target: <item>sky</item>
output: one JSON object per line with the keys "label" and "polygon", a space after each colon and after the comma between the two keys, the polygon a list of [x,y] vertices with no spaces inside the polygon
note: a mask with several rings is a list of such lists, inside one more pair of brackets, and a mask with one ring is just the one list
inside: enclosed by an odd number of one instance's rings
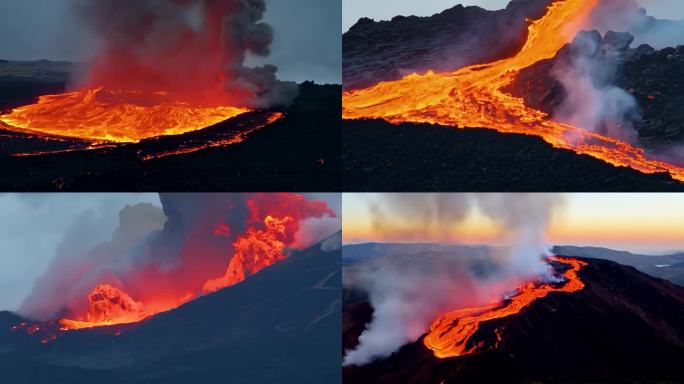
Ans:
{"label": "sky", "polygon": [[[466,6],[475,5],[486,9],[493,10],[505,8],[510,0],[423,0],[419,1],[413,0],[343,0],[343,31],[346,31],[362,17],[366,17],[376,20],[388,20],[395,16],[400,15],[430,16],[459,4]],[[663,19],[684,19],[684,0],[638,0],[639,4],[648,10],[649,14]]]}
{"label": "sky", "polygon": [[[602,246],[614,249],[657,254],[672,251],[684,251],[684,194],[564,194],[564,206],[554,214],[546,240],[551,244],[560,245]],[[343,194],[343,240],[345,244],[374,241],[387,242],[432,242],[482,244],[491,244],[497,240],[497,228],[491,221],[476,213],[472,214],[462,225],[455,225],[448,234],[442,233],[432,235],[428,238],[410,239],[394,233],[381,233],[371,225],[369,211],[369,202],[382,197],[382,195],[366,194]],[[411,228],[415,223],[396,223],[397,225]]]}
{"label": "sky", "polygon": [[[20,193],[18,194],[0,194],[0,310],[16,310],[23,300],[30,292],[36,279],[44,274],[50,261],[55,257],[57,248],[63,240],[71,239],[76,223],[80,229],[84,223],[90,223],[87,227],[87,234],[80,230],[79,235],[83,242],[80,246],[86,250],[111,239],[114,229],[118,226],[119,212],[127,205],[134,205],[140,203],[150,203],[162,209],[158,194],[150,193],[112,193],[108,194],[70,193],[58,193],[36,194]],[[309,199],[321,199],[326,201],[329,207],[339,214],[342,210],[340,194],[320,194],[310,193],[304,195]]]}
{"label": "sky", "polygon": [[35,279],[44,273],[49,262],[55,255],[56,248],[77,218],[88,217],[92,223],[88,236],[83,235],[83,240],[93,245],[110,239],[114,230],[118,224],[118,212],[126,205],[132,205],[142,202],[146,202],[161,206],[157,194],[68,194],[52,193],[50,194],[0,194],[0,309],[15,309],[23,298],[29,293]]}
{"label": "sky", "polygon": [[[340,0],[267,0],[267,11],[264,18],[275,29],[275,39],[270,57],[266,59],[249,60],[250,64],[270,63],[280,67],[279,79],[301,82],[307,80],[313,80],[319,83],[341,83],[341,7]],[[0,59],[11,60],[33,60],[40,59],[78,61],[85,61],[92,52],[95,40],[85,32],[85,25],[71,14],[71,4],[76,0],[1,0],[0,8]]]}

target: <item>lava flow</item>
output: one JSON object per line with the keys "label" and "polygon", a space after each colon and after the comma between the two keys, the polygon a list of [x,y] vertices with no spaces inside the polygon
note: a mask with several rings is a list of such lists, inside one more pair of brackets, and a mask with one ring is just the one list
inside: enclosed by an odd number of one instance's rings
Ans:
{"label": "lava flow", "polygon": [[[497,346],[487,347],[484,342],[476,343],[471,342],[471,338],[478,330],[482,323],[491,320],[507,317],[518,313],[535,301],[555,292],[571,293],[581,290],[585,286],[578,275],[578,271],[585,266],[586,262],[575,259],[563,257],[553,257],[549,260],[560,262],[570,266],[563,274],[565,281],[561,287],[557,284],[528,282],[519,287],[516,294],[505,302],[497,302],[481,307],[462,309],[450,312],[440,317],[433,323],[429,332],[423,340],[425,346],[431,349],[436,357],[441,358],[456,357],[483,351]],[[502,329],[496,329],[497,345],[501,338]]]}
{"label": "lava flow", "polygon": [[96,142],[137,142],[147,138],[168,135],[177,135],[205,128],[249,111],[249,109],[226,106],[214,106],[194,105],[185,101],[177,101],[166,92],[151,92],[114,90],[100,87],[61,94],[40,96],[37,103],[17,108],[5,115],[0,116],[0,120],[9,126],[10,130],[84,139]]}
{"label": "lava flow", "polygon": [[516,78],[519,71],[542,60],[553,58],[556,54],[585,24],[599,0],[558,0],[550,5],[545,15],[530,24],[526,43],[518,54],[513,57],[490,63],[470,66],[453,72],[437,73],[430,71],[423,75],[412,74],[396,81],[382,82],[366,89],[345,92],[343,96],[343,117],[348,119],[381,118],[393,124],[408,123],[429,123],[460,127],[488,127],[504,133],[514,133],[538,136],[555,147],[572,150],[577,153],[589,155],[607,162],[615,166],[627,166],[645,173],[669,172],[676,180],[684,181],[684,168],[648,157],[645,150],[625,142],[591,132],[583,128],[552,121],[546,113],[526,106],[522,98],[515,97],[502,90]]}

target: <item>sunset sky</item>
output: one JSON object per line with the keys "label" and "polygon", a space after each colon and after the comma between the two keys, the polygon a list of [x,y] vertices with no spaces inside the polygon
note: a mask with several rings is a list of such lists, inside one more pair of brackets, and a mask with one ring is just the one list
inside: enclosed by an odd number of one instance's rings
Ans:
{"label": "sunset sky", "polygon": [[[678,250],[684,252],[684,194],[563,194],[565,202],[562,208],[556,210],[546,237],[550,244],[562,245],[590,245],[637,252],[658,253]],[[378,194],[343,194],[343,236],[345,244],[371,241],[392,242],[432,242],[486,244],[497,243],[498,231],[497,225],[476,211],[471,213],[463,223],[457,223],[451,228],[437,232],[432,230],[428,236],[423,235],[417,236],[411,234],[416,222],[393,223],[394,230],[382,233],[371,225],[368,203],[383,197]]]}

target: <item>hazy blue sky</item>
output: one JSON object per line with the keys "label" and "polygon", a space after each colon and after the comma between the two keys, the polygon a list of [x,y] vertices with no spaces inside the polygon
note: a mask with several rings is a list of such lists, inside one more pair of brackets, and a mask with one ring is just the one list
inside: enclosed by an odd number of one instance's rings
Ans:
{"label": "hazy blue sky", "polygon": [[[268,8],[265,18],[275,29],[275,40],[271,56],[264,60],[253,61],[275,64],[280,68],[280,79],[297,81],[314,80],[320,83],[341,83],[341,7],[340,0],[267,0]],[[1,0],[0,8],[0,59],[25,60],[43,59],[60,60],[85,60],[93,49],[94,39],[86,33],[84,26],[70,11],[74,0]]]}
{"label": "hazy blue sky", "polygon": [[[387,20],[397,15],[406,15],[429,16],[459,4],[466,5],[477,5],[487,9],[502,9],[508,4],[509,0],[394,0],[343,0],[343,31],[347,30],[362,17],[367,17],[377,20]],[[645,7],[651,14],[660,18],[675,19],[684,19],[684,0],[638,0],[639,4]]]}
{"label": "hazy blue sky", "polygon": [[70,194],[50,193],[48,194],[0,194],[0,310],[15,309],[30,291],[36,278],[44,273],[49,262],[55,255],[56,248],[63,238],[67,230],[78,218],[91,222],[89,233],[83,235],[83,242],[92,246],[111,238],[114,229],[117,225],[119,211],[127,204],[132,205],[142,202],[149,202],[161,206],[157,194]]}

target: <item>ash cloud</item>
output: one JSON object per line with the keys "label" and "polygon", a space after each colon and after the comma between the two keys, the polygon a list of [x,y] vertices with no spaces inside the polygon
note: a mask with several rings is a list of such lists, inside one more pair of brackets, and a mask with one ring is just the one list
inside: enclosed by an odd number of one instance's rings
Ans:
{"label": "ash cloud", "polygon": [[276,75],[277,67],[270,65],[246,67],[247,55],[268,56],[273,38],[273,29],[262,20],[267,4],[262,0],[144,0],[123,2],[112,0],[81,0],[76,2],[76,10],[100,38],[101,42],[90,63],[90,70],[85,82],[91,85],[108,85],[148,91],[168,91],[195,101],[210,103],[229,102],[234,105],[261,107],[290,103],[297,94],[296,83],[279,81]]}
{"label": "ash cloud", "polygon": [[[449,227],[464,221],[473,210],[477,210],[500,226],[499,239],[507,245],[496,248],[470,248],[471,254],[423,257],[395,255],[371,260],[364,268],[359,280],[369,295],[374,311],[372,320],[359,338],[359,346],[345,354],[344,365],[364,365],[378,358],[389,356],[405,344],[416,340],[428,330],[431,322],[442,312],[475,305],[481,305],[500,298],[524,280],[536,277],[548,280],[554,278],[543,259],[549,255],[549,247],[545,241],[545,234],[553,214],[564,205],[561,195],[531,194],[389,194],[369,202],[369,210],[375,230],[395,233],[398,229],[395,223],[410,221],[414,240],[421,237],[426,238],[441,228],[444,234],[449,234]],[[486,259],[486,273],[478,273],[473,263]],[[453,239],[459,241],[457,233]]]}
{"label": "ash cloud", "polygon": [[[181,297],[195,297],[205,293],[204,284],[225,274],[230,261],[237,251],[234,246],[236,240],[250,232],[264,229],[266,216],[283,217],[288,216],[293,218],[286,223],[282,239],[288,252],[305,247],[324,238],[316,238],[316,234],[325,233],[311,223],[301,227],[302,221],[337,216],[323,200],[308,199],[301,195],[248,193],[240,194],[160,194],[161,208],[148,204],[123,207],[119,215],[119,223],[110,240],[96,245],[83,245],[82,237],[88,233],[92,223],[87,217],[79,217],[65,235],[46,273],[36,280],[32,293],[26,298],[19,311],[23,315],[34,320],[50,320],[82,313],[87,310],[87,296],[96,285],[106,283],[123,290],[138,302],[173,302]],[[310,230],[313,234],[303,233]]]}

